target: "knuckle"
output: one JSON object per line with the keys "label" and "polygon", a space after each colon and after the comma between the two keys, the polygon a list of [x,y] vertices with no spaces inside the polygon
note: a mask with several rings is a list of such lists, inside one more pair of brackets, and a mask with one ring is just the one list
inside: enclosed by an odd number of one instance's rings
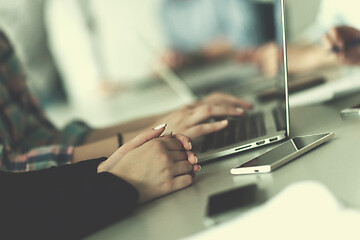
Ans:
{"label": "knuckle", "polygon": [[226,108],[225,109],[227,114],[231,114],[236,112],[236,111],[234,107],[226,106]]}
{"label": "knuckle", "polygon": [[160,159],[161,163],[165,165],[166,167],[170,161],[170,157],[166,154],[163,154]]}
{"label": "knuckle", "polygon": [[204,108],[204,114],[207,116],[211,116],[212,112],[212,107],[209,105],[205,105]]}
{"label": "knuckle", "polygon": [[192,165],[188,162],[187,161],[186,167],[186,171],[189,173],[193,171],[193,165]]}
{"label": "knuckle", "polygon": [[163,177],[165,181],[166,182],[172,179],[172,170],[169,168],[165,168],[167,169],[164,169],[163,173]]}
{"label": "knuckle", "polygon": [[190,175],[184,175],[183,181],[183,185],[186,186],[190,185],[191,184],[193,179],[192,178]]}
{"label": "knuckle", "polygon": [[163,148],[163,144],[160,140],[156,139],[153,141],[152,140],[153,145],[151,146],[156,150],[162,150]]}
{"label": "knuckle", "polygon": [[206,126],[209,124],[203,124],[198,126],[198,131],[202,133],[207,132],[208,127]]}

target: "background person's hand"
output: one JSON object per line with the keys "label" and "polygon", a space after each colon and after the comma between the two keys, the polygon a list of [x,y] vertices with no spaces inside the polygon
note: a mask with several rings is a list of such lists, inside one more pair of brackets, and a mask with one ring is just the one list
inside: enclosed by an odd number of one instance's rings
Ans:
{"label": "background person's hand", "polygon": [[261,71],[267,76],[274,76],[278,73],[279,65],[280,60],[282,56],[280,56],[281,51],[279,51],[279,47],[273,42],[272,42],[265,44],[256,49],[255,53],[253,57],[253,62],[258,65]]}
{"label": "background person's hand", "polygon": [[279,61],[281,58],[279,48],[274,42],[269,42],[258,47],[250,49],[240,50],[235,54],[235,60],[241,63],[251,63],[256,65],[264,75],[269,76],[275,76],[278,72],[279,65]]}
{"label": "background person's hand", "polygon": [[206,122],[211,118],[231,116],[242,116],[245,112],[243,108],[232,104],[220,104],[212,103],[211,99],[208,99],[209,103],[205,101],[206,102],[200,102],[193,104],[188,105],[162,117],[160,122],[167,122],[168,126],[167,130],[176,133],[180,133],[190,137],[192,139],[220,130],[224,128],[228,125],[228,121],[224,120],[212,122]]}
{"label": "background person's hand", "polygon": [[[237,116],[241,116],[249,109],[253,107],[251,103],[236,97],[226,94],[217,92],[210,95],[202,100],[193,103],[181,108],[168,113],[157,116],[154,125],[157,125],[163,122],[168,124],[167,130],[177,134],[183,134],[193,139],[225,128],[228,124],[227,120],[208,123],[206,121],[212,118],[218,117]],[[132,139],[137,135],[144,130],[138,130],[134,131],[123,133],[123,142],[126,143]]]}
{"label": "background person's hand", "polygon": [[347,47],[346,45],[352,41],[356,39],[360,39],[360,31],[352,27],[346,26],[338,26],[340,27],[335,27],[330,30],[324,37],[324,43],[325,47],[333,51],[341,62],[346,64],[355,65],[360,65],[360,44],[355,44]]}
{"label": "background person's hand", "polygon": [[[189,158],[194,159],[194,154],[185,150],[183,143],[178,139],[184,137],[183,141],[187,142],[188,140],[185,136],[174,136],[168,135],[164,137],[155,138],[128,152],[122,157],[121,161],[117,161],[114,167],[109,170],[109,172],[127,181],[137,189],[140,195],[139,202],[145,202],[169,193],[179,190],[188,186],[192,183],[192,177],[194,173],[200,169],[198,164],[191,164]],[[112,155],[109,159],[113,157]]]}
{"label": "background person's hand", "polygon": [[184,60],[184,56],[180,52],[170,49],[161,54],[161,60],[168,66],[173,69],[177,69],[182,67]]}
{"label": "background person's hand", "polygon": [[198,106],[204,104],[215,104],[219,105],[237,107],[246,109],[250,109],[254,106],[251,103],[242,99],[229,94],[224,93],[220,92],[213,92],[201,100],[187,106],[191,106],[193,107]]}

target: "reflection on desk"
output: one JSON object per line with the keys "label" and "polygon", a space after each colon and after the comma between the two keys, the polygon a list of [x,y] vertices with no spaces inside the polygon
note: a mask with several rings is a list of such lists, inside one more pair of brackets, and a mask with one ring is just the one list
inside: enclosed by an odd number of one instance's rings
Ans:
{"label": "reflection on desk", "polygon": [[301,240],[308,239],[360,239],[360,234],[357,228],[360,221],[360,211],[345,208],[339,203],[328,189],[323,185],[317,182],[308,181],[292,184],[265,204],[237,218],[213,228],[209,230],[186,239],[193,240],[212,239],[216,240],[221,239],[276,239],[280,240],[297,239]]}

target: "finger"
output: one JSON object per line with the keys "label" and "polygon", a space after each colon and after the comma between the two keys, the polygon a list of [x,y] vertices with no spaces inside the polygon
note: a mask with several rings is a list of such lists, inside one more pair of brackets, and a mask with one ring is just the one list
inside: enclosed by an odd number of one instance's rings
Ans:
{"label": "finger", "polygon": [[186,131],[186,135],[194,139],[201,136],[214,132],[221,130],[228,126],[228,120],[224,120],[220,121],[212,123],[206,123],[197,125],[191,128]]}
{"label": "finger", "polygon": [[185,149],[182,142],[181,142],[173,136],[169,137],[165,137],[160,139],[164,145],[167,150],[172,151],[181,151],[185,150]]}
{"label": "finger", "polygon": [[239,106],[244,107],[249,109],[253,108],[253,104],[242,99],[238,98],[234,96],[228,95],[223,96],[225,97],[226,101],[236,106],[236,105]]}
{"label": "finger", "polygon": [[182,175],[175,177],[172,181],[171,188],[166,190],[169,192],[176,191],[184,188],[188,186],[192,183],[192,176],[189,174],[185,174],[187,175]]}
{"label": "finger", "polygon": [[197,164],[196,163],[193,167],[193,172],[196,173],[200,171],[201,170],[201,166]]}
{"label": "finger", "polygon": [[173,135],[177,140],[181,142],[184,148],[185,149],[189,151],[192,149],[192,143],[190,138],[184,135],[180,134],[177,134]]}
{"label": "finger", "polygon": [[162,124],[152,129],[150,129],[138,135],[123,145],[118,149],[105,161],[101,163],[98,167],[98,172],[101,172],[106,171],[110,169],[128,152],[140,146],[146,142],[161,135],[164,130],[165,130],[166,124]]}
{"label": "finger", "polygon": [[187,151],[170,151],[172,152],[168,152],[168,158],[171,162],[175,163],[176,162],[183,161],[187,161],[188,157],[187,153],[185,152]]}
{"label": "finger", "polygon": [[332,33],[332,38],[331,40],[333,45],[338,46],[341,50],[345,50],[345,45],[346,39],[343,38],[342,33],[341,35],[337,28],[334,28],[333,35]]}
{"label": "finger", "polygon": [[140,146],[154,138],[158,137],[162,134],[165,129],[167,125],[167,124],[163,123],[165,124],[161,124],[156,127],[153,128],[145,131],[138,135],[134,138],[125,144],[120,148],[122,151],[127,152]]}
{"label": "finger", "polygon": [[184,160],[186,161],[179,161],[174,164],[173,169],[173,176],[177,176],[182,175],[189,174],[193,172],[193,165],[191,165],[188,161]]}
{"label": "finger", "polygon": [[326,38],[329,42],[331,46],[332,51],[338,52],[339,51],[344,51],[344,41],[338,31],[337,28],[334,28],[330,30],[328,34],[326,34]]}
{"label": "finger", "polygon": [[173,133],[172,131],[170,132],[168,132],[160,136],[161,137],[163,138],[168,137],[172,137]]}
{"label": "finger", "polygon": [[189,126],[194,125],[203,122],[213,117],[230,116],[240,116],[244,114],[244,110],[241,108],[239,108],[228,106],[206,105],[203,105],[193,110],[194,112],[190,117],[188,121]]}
{"label": "finger", "polygon": [[237,106],[248,108],[252,108],[253,106],[251,103],[239,98],[229,94],[218,92],[214,93],[213,92],[213,97],[217,99],[221,102],[223,103],[232,105]]}
{"label": "finger", "polygon": [[187,158],[189,162],[189,163],[194,164],[198,163],[198,159],[197,157],[193,152],[189,151],[187,153]]}
{"label": "finger", "polygon": [[329,34],[325,34],[323,37],[323,44],[325,49],[327,49],[332,50],[332,49],[334,45],[333,41],[332,40],[332,39]]}

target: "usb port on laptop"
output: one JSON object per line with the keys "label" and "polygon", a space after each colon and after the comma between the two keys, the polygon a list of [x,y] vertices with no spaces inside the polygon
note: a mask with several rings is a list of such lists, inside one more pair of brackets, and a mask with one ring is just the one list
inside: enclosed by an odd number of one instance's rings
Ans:
{"label": "usb port on laptop", "polygon": [[261,140],[263,141],[256,142],[256,145],[261,145],[265,143],[265,140]]}

